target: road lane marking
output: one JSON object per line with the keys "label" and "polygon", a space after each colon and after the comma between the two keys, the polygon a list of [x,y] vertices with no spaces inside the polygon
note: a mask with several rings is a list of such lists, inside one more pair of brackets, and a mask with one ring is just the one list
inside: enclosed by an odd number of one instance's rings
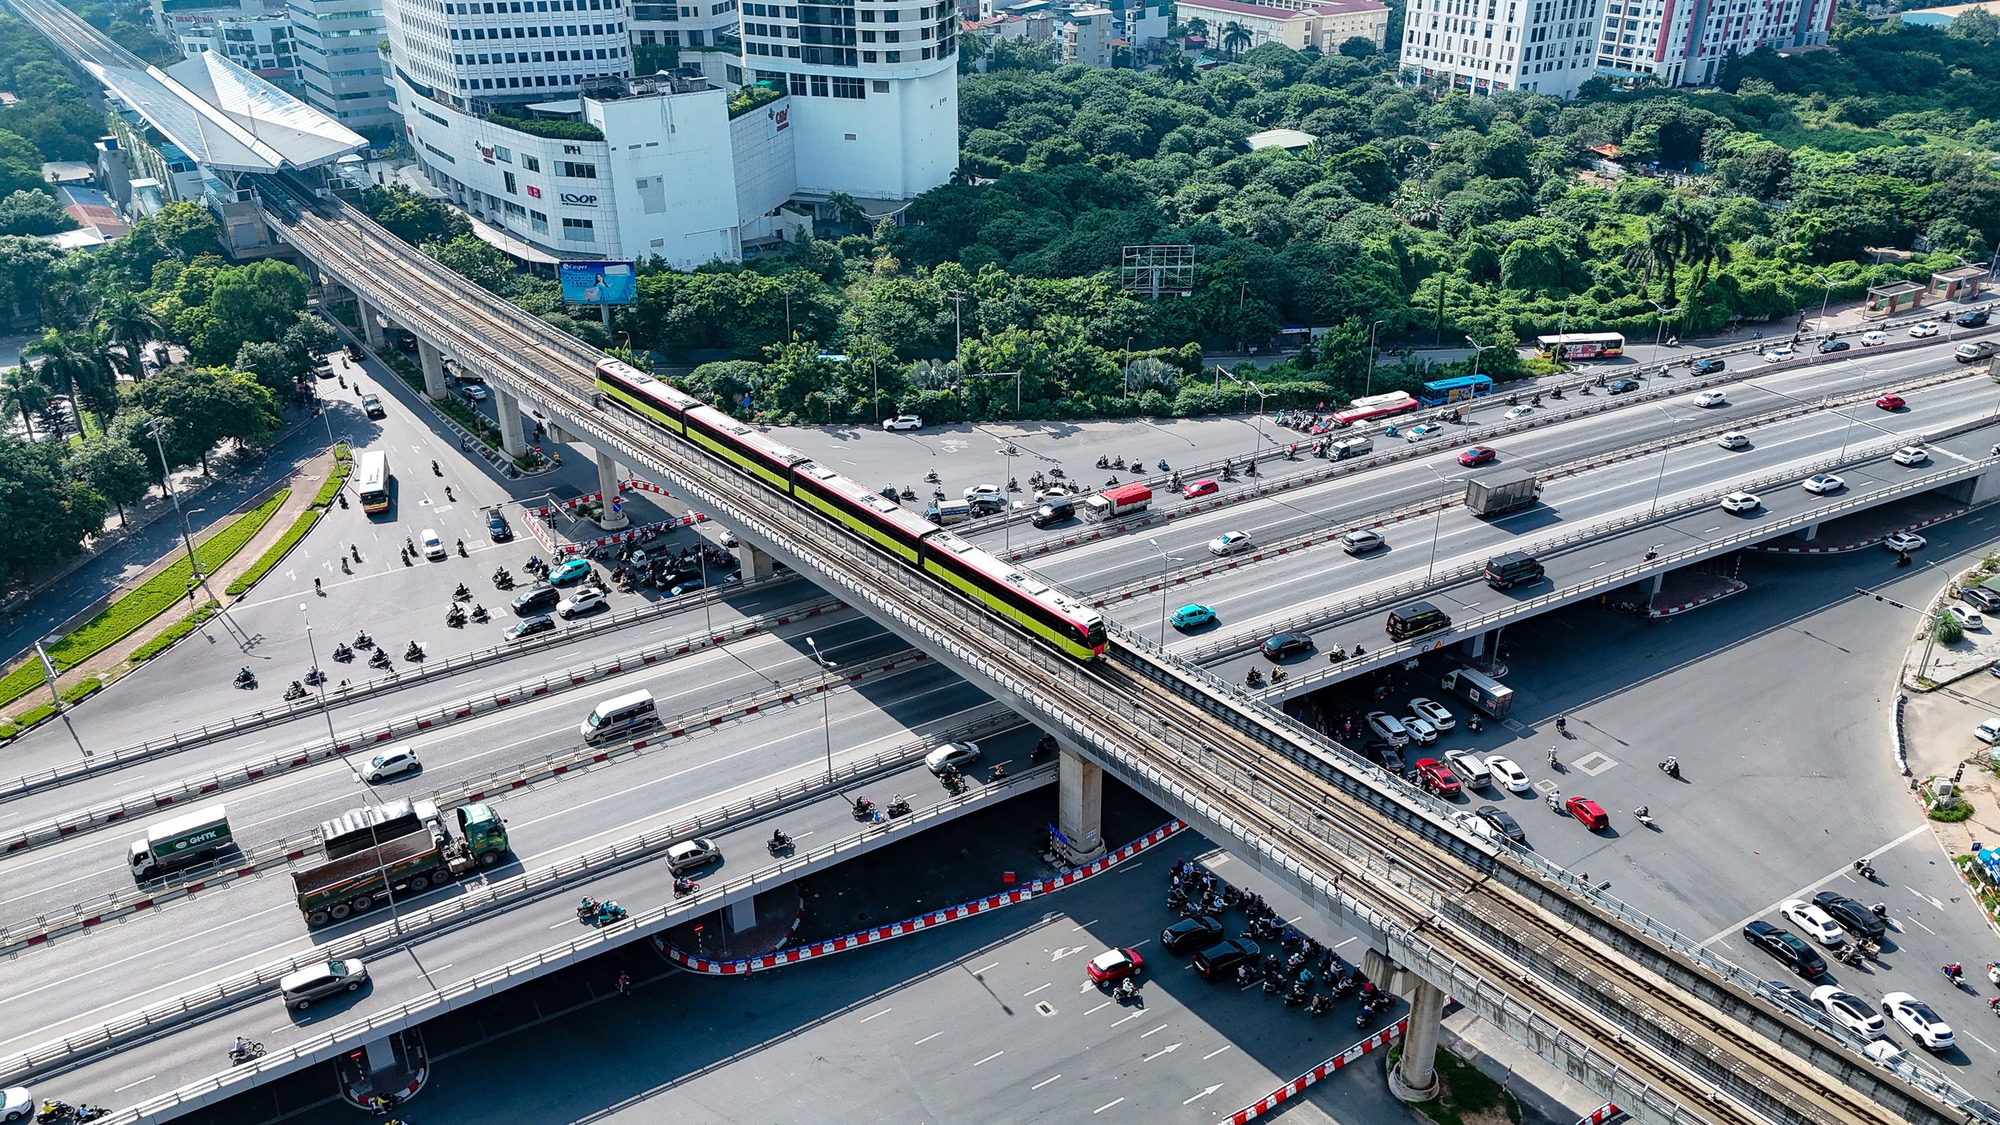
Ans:
{"label": "road lane marking", "polygon": [[857,1022],[864,1024],[882,1016],[890,1014],[894,1008],[886,1008],[881,1011],[866,1017]]}
{"label": "road lane marking", "polygon": [[1189,1098],[1184,1100],[1182,1104],[1186,1105],[1212,1094],[1222,1088],[1220,1084],[1213,1084],[1194,1094]]}
{"label": "road lane marking", "polygon": [[1041,1082],[1031,1086],[1031,1090],[1038,1090],[1060,1079],[1062,1076],[1058,1074],[1046,1079]]}
{"label": "road lane marking", "polygon": [[1114,1022],[1113,1027],[1122,1025],[1123,1023],[1142,1018],[1146,1013],[1143,1011],[1135,1011],[1127,1016]]}
{"label": "road lane marking", "polygon": [[921,1045],[937,1038],[943,1034],[943,1032],[937,1032],[923,1038],[914,1042],[911,1046],[916,1046]]}
{"label": "road lane marking", "polygon": [[1088,1015],[1100,1010],[1104,1007],[1110,1006],[1112,1002],[1107,1000],[1094,1007],[1087,1010],[1084,1014]]}
{"label": "road lane marking", "polygon": [[1121,1103],[1126,1100],[1123,1096],[1093,1110],[1094,1115],[1105,1111]]}
{"label": "road lane marking", "polygon": [[993,962],[984,966],[971,970],[975,974],[981,974],[991,969],[999,966],[1002,962]]}
{"label": "road lane marking", "polygon": [[158,1075],[150,1075],[131,1083],[114,1088],[114,1093],[122,1093],[125,1091],[154,1080]]}
{"label": "road lane marking", "polygon": [[[1845,866],[1773,902],[1746,918],[1698,943],[1698,947],[1706,947],[1740,932],[1743,927],[1763,916],[1776,911],[1777,903],[1793,899],[1810,900],[1811,896],[1821,885],[1851,872],[1851,866]],[[1919,836],[1929,832],[1928,822],[1918,825],[1880,848],[1866,854],[1863,859],[1872,860]],[[1927,897],[1913,890],[1921,899]]]}
{"label": "road lane marking", "polygon": [[1233,1045],[1226,1045],[1208,1054],[1203,1056],[1203,1062],[1231,1049]]}
{"label": "road lane marking", "polygon": [[1079,932],[1096,923],[1099,919],[1092,919],[1072,927],[1072,932]]}
{"label": "road lane marking", "polygon": [[1169,1025],[1163,1023],[1148,1031],[1142,1033],[1141,1038],[1146,1038],[1164,1029]]}
{"label": "road lane marking", "polygon": [[1032,996],[1054,985],[1052,981],[1029,991],[1023,994],[1024,997]]}
{"label": "road lane marking", "polygon": [[975,1067],[997,1058],[1006,1053],[1003,1049],[1002,1051],[997,1051],[990,1055],[974,1063]]}

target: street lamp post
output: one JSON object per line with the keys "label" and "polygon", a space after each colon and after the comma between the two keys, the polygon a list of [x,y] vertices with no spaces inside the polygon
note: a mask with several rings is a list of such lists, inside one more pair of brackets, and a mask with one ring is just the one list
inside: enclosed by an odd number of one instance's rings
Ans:
{"label": "street lamp post", "polygon": [[[822,683],[820,692],[823,706],[823,728],[825,736],[827,782],[831,784],[834,778],[830,724],[830,684]],[[820,652],[813,637],[807,636],[805,640],[815,662],[823,671],[830,672],[837,667],[835,663],[825,658]]]}
{"label": "street lamp post", "polygon": [[[160,431],[165,420],[157,417],[148,422],[147,429],[154,439],[163,466],[163,486],[175,506],[181,535],[191,568],[191,583],[197,583],[220,605],[201,570],[192,545],[186,514],[182,508],[171,478],[171,467],[166,457]],[[189,598],[193,601],[193,584],[189,589]]]}
{"label": "street lamp post", "polygon": [[1365,395],[1372,395],[1372,380],[1377,360],[1377,335],[1379,328],[1385,324],[1386,320],[1377,320],[1371,325],[1370,348],[1370,357],[1366,376]]}
{"label": "street lamp post", "polygon": [[1429,582],[1433,576],[1441,529],[1442,514],[1445,506],[1445,501],[1449,494],[1451,481],[1433,466],[1426,464],[1423,467],[1438,479],[1442,490],[1438,499],[1429,561],[1427,568],[1425,582]]}
{"label": "street lamp post", "polygon": [[715,643],[715,637],[712,621],[712,600],[709,595],[706,562],[706,542],[699,532],[696,513],[690,508],[686,513],[688,527],[693,531],[697,540],[696,549],[702,576],[702,602],[704,610],[705,627],[710,645]]}
{"label": "street lamp post", "polygon": [[1658,355],[1660,348],[1660,342],[1663,331],[1664,321],[1669,315],[1677,315],[1681,307],[1677,305],[1670,309],[1660,303],[1649,298],[1647,302],[1656,308],[1656,335],[1655,348],[1652,358],[1654,362],[1659,362]]}
{"label": "street lamp post", "polygon": [[1830,299],[1830,291],[1832,282],[1821,273],[1815,271],[1814,278],[1823,282],[1824,291],[1821,314],[1815,323],[1816,330],[1823,331],[1825,327],[1826,312]]}
{"label": "street lamp post", "polygon": [[1173,561],[1182,561],[1180,556],[1169,555],[1158,543],[1156,538],[1149,538],[1148,542],[1161,557],[1162,563],[1160,645],[1164,649],[1164,636],[1166,629],[1167,586],[1169,578],[1169,564]]}
{"label": "street lamp post", "polygon": [[1484,351],[1498,345],[1480,345],[1471,335],[1466,335],[1465,339],[1475,350],[1475,361],[1471,373],[1472,377],[1476,380],[1479,372],[1479,367]]}
{"label": "street lamp post", "polygon": [[45,643],[58,639],[58,634],[36,640],[33,646],[44,668],[46,682],[51,694],[55,714],[60,718],[75,742],[82,758],[88,761],[93,755],[83,744],[70,719],[64,702],[56,685],[58,674],[44,647]]}
{"label": "street lamp post", "polygon": [[1668,419],[1672,425],[1667,442],[1663,444],[1660,469],[1656,479],[1656,487],[1648,514],[1655,514],[1661,497],[1668,456],[1677,437],[1678,427],[1683,420],[1670,412],[1663,406],[1654,404]]}
{"label": "street lamp post", "polygon": [[1004,461],[1003,478],[1001,500],[1003,504],[1002,518],[1003,534],[1003,553],[1011,554],[1011,518],[1013,510],[1013,502],[1010,498],[1011,487],[1016,481],[1015,472],[1013,468],[1011,458],[1018,456],[1020,451],[1017,447],[1009,443],[997,447],[997,451]]}

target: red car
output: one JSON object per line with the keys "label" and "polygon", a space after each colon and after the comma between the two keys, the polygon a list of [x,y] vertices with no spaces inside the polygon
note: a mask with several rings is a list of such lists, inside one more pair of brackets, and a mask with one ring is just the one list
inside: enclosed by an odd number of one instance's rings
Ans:
{"label": "red car", "polygon": [[1461,452],[1458,457],[1459,463],[1463,466],[1475,466],[1490,463],[1496,458],[1497,451],[1491,447],[1479,446],[1473,446]]}
{"label": "red car", "polygon": [[1905,408],[1906,402],[1902,397],[1894,393],[1888,393],[1877,399],[1875,403],[1879,408],[1892,411]]}
{"label": "red car", "polygon": [[1419,782],[1424,788],[1437,796],[1449,798],[1459,796],[1463,788],[1450,768],[1437,759],[1423,758],[1414,763]]}
{"label": "red car", "polygon": [[1203,478],[1186,485],[1182,490],[1184,498],[1193,499],[1213,494],[1219,491],[1219,483],[1211,478]]}
{"label": "red car", "polygon": [[1599,804],[1585,797],[1574,796],[1567,799],[1565,806],[1568,812],[1587,828],[1593,830],[1602,830],[1609,827],[1608,815]]}
{"label": "red car", "polygon": [[1138,975],[1143,969],[1144,962],[1140,954],[1130,948],[1113,948],[1100,954],[1088,963],[1086,971],[1091,981],[1098,984],[1114,983],[1125,978]]}

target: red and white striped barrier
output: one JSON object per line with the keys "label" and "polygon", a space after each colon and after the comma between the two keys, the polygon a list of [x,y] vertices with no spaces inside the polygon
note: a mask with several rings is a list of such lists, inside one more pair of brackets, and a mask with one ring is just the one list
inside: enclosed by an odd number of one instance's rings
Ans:
{"label": "red and white striped barrier", "polygon": [[812,944],[748,958],[720,961],[692,955],[662,940],[661,951],[671,961],[691,971],[716,976],[739,976],[834,955],[959,921],[1060,890],[1106,870],[1166,840],[1187,827],[1177,819],[1098,860],[1047,879],[1030,881],[1026,886],[912,918]]}
{"label": "red and white striped barrier", "polygon": [[1406,1016],[1391,1025],[1354,1044],[1341,1053],[1327,1060],[1252,1104],[1244,1107],[1225,1120],[1230,1125],[1243,1125],[1276,1109],[1306,1089],[1378,1048],[1385,1046],[1407,1031],[1408,1020]]}
{"label": "red and white striped barrier", "polygon": [[[1802,555],[1849,553],[1882,544],[1887,536],[1884,534],[1846,545],[1826,547],[1790,547],[1767,544],[1754,545],[1749,549],[1764,553]],[[1957,518],[1971,511],[1971,506],[1954,510],[1946,514],[1906,526],[1901,531],[1914,531]]]}
{"label": "red and white striped barrier", "polygon": [[1607,1125],[1626,1120],[1629,1115],[1614,1103],[1608,1102],[1577,1120],[1577,1125]]}

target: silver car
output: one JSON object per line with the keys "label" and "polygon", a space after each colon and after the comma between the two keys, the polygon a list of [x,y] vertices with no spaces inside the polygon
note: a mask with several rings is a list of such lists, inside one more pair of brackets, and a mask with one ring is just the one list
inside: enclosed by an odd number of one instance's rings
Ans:
{"label": "silver car", "polygon": [[342,993],[358,991],[368,983],[368,974],[361,960],[349,959],[315,963],[286,975],[279,981],[281,996],[289,1009],[304,1010],[317,1000]]}

